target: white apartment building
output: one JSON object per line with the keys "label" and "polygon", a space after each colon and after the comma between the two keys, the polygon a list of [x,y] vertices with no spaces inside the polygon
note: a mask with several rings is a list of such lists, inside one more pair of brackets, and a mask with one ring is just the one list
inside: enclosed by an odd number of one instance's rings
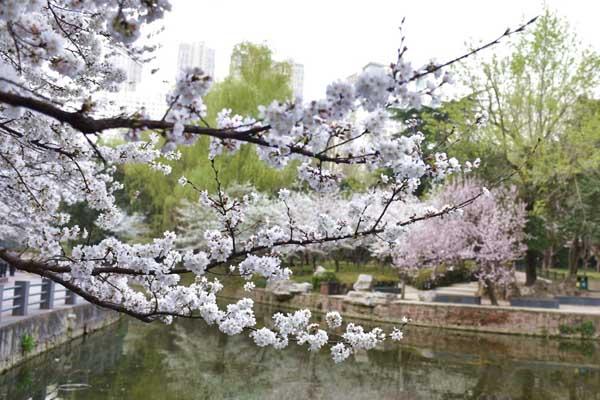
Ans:
{"label": "white apartment building", "polygon": [[133,92],[138,88],[142,81],[143,68],[143,64],[137,61],[136,61],[125,55],[119,55],[111,59],[112,65],[117,67],[125,72],[126,78],[121,87],[121,91]]}
{"label": "white apartment building", "polygon": [[293,95],[294,93],[294,98],[303,98],[304,76],[304,68],[303,64],[297,63],[290,59],[289,61],[292,67],[292,76],[291,76]]}
{"label": "white apartment building", "polygon": [[177,62],[177,74],[183,69],[191,67],[199,67],[203,69],[205,73],[213,77],[215,73],[215,50],[210,48],[203,42],[193,42],[191,43],[182,43],[179,45]]}

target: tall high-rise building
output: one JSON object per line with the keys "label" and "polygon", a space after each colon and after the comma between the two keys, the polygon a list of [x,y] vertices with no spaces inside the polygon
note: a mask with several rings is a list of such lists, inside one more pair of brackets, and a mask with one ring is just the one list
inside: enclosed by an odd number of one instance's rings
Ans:
{"label": "tall high-rise building", "polygon": [[[365,71],[371,69],[381,69],[385,70],[387,67],[384,65],[380,63],[372,62],[367,63],[362,69],[362,71]],[[355,84],[360,74],[359,73],[355,73],[347,77],[347,81],[350,83]]]}
{"label": "tall high-rise building", "polygon": [[303,98],[304,74],[304,68],[303,64],[297,63],[292,60],[288,60],[292,68],[292,73],[291,80],[293,93],[295,98]]}
{"label": "tall high-rise building", "polygon": [[215,72],[215,50],[207,47],[204,42],[194,42],[192,43],[182,43],[179,45],[177,66],[177,73],[183,69],[191,67],[198,67],[202,68],[204,72],[213,77]]}
{"label": "tall high-rise building", "polygon": [[137,61],[136,61],[125,55],[119,55],[111,59],[112,64],[118,68],[124,71],[126,78],[121,87],[121,91],[126,91],[131,92],[135,91],[142,82],[143,64]]}

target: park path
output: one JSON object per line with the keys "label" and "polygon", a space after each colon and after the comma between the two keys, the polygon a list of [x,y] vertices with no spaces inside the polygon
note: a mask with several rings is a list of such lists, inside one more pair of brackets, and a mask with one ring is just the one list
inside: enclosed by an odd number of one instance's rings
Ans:
{"label": "park path", "polygon": [[[468,296],[476,296],[479,290],[479,286],[478,282],[470,282],[466,283],[459,283],[448,286],[436,288],[432,291],[429,291],[429,296],[433,297],[436,294]],[[561,304],[558,310],[581,314],[600,315],[600,306],[587,306],[567,305]],[[424,292],[407,285],[406,288],[405,300],[414,301],[421,301],[420,294],[422,297]],[[516,276],[518,283],[525,283],[525,272],[516,272]],[[503,306],[510,307],[510,302],[503,300],[499,300],[499,306]],[[482,305],[491,305],[491,304],[488,298],[481,298]],[[600,297],[600,292],[595,292],[595,297]]]}

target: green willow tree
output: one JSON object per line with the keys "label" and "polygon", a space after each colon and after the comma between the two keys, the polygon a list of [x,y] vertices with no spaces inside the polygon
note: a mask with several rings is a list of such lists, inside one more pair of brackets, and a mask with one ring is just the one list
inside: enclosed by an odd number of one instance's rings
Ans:
{"label": "green willow tree", "polygon": [[[125,185],[128,189],[125,202],[129,211],[142,213],[147,216],[152,234],[175,228],[175,209],[183,199],[195,200],[198,194],[188,187],[182,187],[176,182],[183,174],[198,187],[213,191],[217,188],[213,171],[207,156],[209,141],[203,137],[195,145],[180,148],[182,159],[171,164],[173,169],[168,178],[144,165],[128,165],[124,171]],[[283,100],[292,98],[291,79],[291,67],[287,62],[273,62],[271,50],[266,46],[249,43],[242,43],[235,46],[232,54],[230,75],[221,82],[216,83],[204,99],[209,111],[205,121],[211,125],[215,125],[216,115],[214,111],[229,108],[235,114],[257,116],[258,105],[266,105],[275,100]],[[226,187],[235,183],[244,183],[251,180],[258,190],[266,192],[274,192],[283,187],[291,187],[296,175],[296,169],[294,163],[281,171],[269,167],[259,159],[252,145],[247,144],[232,156],[226,155],[216,157],[215,162],[221,183]]]}

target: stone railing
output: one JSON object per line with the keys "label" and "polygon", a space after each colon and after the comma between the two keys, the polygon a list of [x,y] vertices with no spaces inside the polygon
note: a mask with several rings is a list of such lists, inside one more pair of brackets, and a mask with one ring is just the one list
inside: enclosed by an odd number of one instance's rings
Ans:
{"label": "stone railing", "polygon": [[52,310],[59,302],[63,301],[65,305],[75,305],[77,302],[77,295],[71,291],[61,286],[57,285],[52,281],[44,278],[41,282],[21,281],[16,281],[12,284],[0,284],[0,322],[4,313],[10,312],[12,316],[27,316],[33,309],[37,305],[40,310]]}

